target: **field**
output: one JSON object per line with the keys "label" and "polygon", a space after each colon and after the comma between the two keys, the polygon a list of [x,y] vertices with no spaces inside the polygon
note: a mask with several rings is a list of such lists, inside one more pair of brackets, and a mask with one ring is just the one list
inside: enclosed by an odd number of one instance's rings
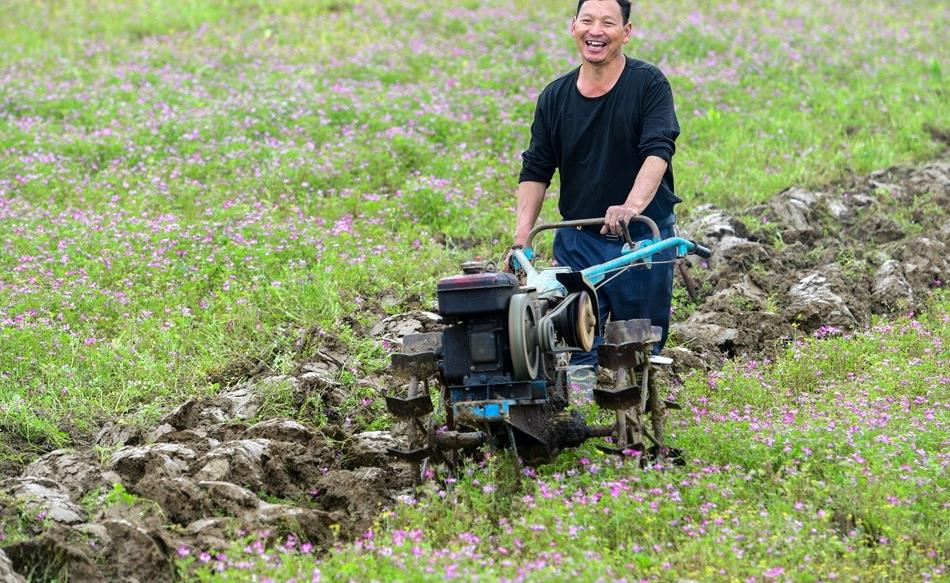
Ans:
{"label": "field", "polygon": [[[659,65],[672,82],[682,131],[674,161],[682,224],[701,219],[711,203],[738,217],[778,256],[818,269],[834,261],[843,282],[865,281],[892,257],[910,266],[925,237],[927,262],[908,302],[876,308],[867,289],[843,293],[854,321],[791,321],[777,335],[731,351],[732,358],[680,375],[673,388],[686,407],[674,423],[674,442],[689,454],[687,467],[639,469],[584,448],[539,468],[517,488],[510,480],[511,460],[503,455],[472,466],[454,487],[411,497],[393,468],[375,466],[368,500],[318,499],[306,481],[366,478],[366,468],[348,462],[354,434],[392,428],[381,397],[395,388],[385,371],[393,338],[372,328],[385,317],[433,307],[435,282],[472,256],[501,257],[513,231],[514,190],[535,101],[545,84],[577,64],[567,29],[572,3],[302,0],[13,2],[0,6],[0,474],[0,543],[19,571],[39,581],[92,578],[106,563],[136,571],[144,568],[84,525],[125,518],[149,533],[138,556],[157,579],[234,580],[601,579],[912,580],[944,578],[950,551],[950,456],[950,299],[941,289],[948,273],[947,165],[950,13],[941,1],[642,3],[634,8],[635,35],[626,52]],[[272,457],[316,468],[279,489],[260,476],[241,485],[264,502],[302,510],[316,526],[270,522],[217,524],[213,535],[187,532],[193,518],[241,513],[182,503],[200,497],[174,472],[143,480],[157,467],[204,460],[215,442],[266,435],[253,427],[284,417],[303,424],[301,446]],[[793,186],[841,197],[858,192],[877,200],[846,231],[824,216],[814,237],[794,241],[764,219],[778,192]],[[27,463],[62,448],[99,468],[68,494],[76,522],[50,518],[50,507],[29,503]],[[188,435],[192,459],[180,450],[143,461],[134,480],[123,474],[124,447],[154,444],[163,426]],[[258,402],[243,418],[221,404],[249,386]],[[754,313],[785,314],[788,285],[764,298]],[[678,292],[674,319],[682,324],[699,309]],[[224,412],[213,427],[193,423],[212,403]],[[725,272],[698,272],[708,298]],[[557,218],[553,199],[543,218]],[[904,170],[866,177],[899,164]]]}

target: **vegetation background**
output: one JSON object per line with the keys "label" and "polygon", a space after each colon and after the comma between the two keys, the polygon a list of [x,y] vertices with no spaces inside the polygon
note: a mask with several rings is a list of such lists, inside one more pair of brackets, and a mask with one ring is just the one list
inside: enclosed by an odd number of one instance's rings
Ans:
{"label": "vegetation background", "polygon": [[[358,381],[386,366],[386,349],[363,334],[380,316],[430,304],[435,280],[472,255],[499,256],[510,238],[515,181],[536,97],[546,83],[576,65],[567,27],[575,4],[524,1],[174,0],[32,2],[9,0],[0,7],[0,457],[9,471],[51,448],[85,443],[105,419],[144,424],[189,396],[213,392],[259,366],[285,371],[306,349],[307,330],[339,337],[351,350],[343,380],[354,390],[353,427],[376,428],[386,425],[381,399]],[[940,578],[948,556],[947,298],[941,294],[928,315],[873,326],[851,337],[804,342],[778,361],[729,363],[719,377],[690,379],[682,394],[703,404],[676,436],[705,466],[670,472],[634,472],[582,450],[545,469],[533,492],[517,498],[492,481],[492,468],[474,469],[452,496],[405,505],[383,519],[376,537],[318,559],[306,553],[236,550],[223,558],[186,554],[191,576],[215,580],[250,576],[382,579],[619,577],[696,578]],[[682,130],[674,165],[685,216],[703,202],[733,208],[766,199],[791,184],[808,187],[943,153],[950,124],[946,3],[938,0],[837,2],[829,0],[699,3],[676,1],[636,4],[629,54],[660,65],[672,82]],[[277,391],[267,414],[294,414],[290,401]]]}

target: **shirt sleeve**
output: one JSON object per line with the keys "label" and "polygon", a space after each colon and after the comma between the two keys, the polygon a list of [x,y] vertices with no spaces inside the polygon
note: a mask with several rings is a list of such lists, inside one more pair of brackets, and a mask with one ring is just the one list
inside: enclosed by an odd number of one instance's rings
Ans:
{"label": "shirt sleeve", "polygon": [[648,85],[644,93],[641,105],[641,128],[639,150],[643,160],[650,155],[660,157],[669,164],[675,151],[675,140],[681,134],[675,112],[671,87],[665,78],[660,73]]}
{"label": "shirt sleeve", "polygon": [[549,185],[557,166],[557,162],[555,158],[552,143],[548,112],[549,105],[547,105],[546,92],[542,92],[538,100],[535,112],[534,120],[531,127],[531,138],[529,146],[522,154],[522,168],[519,178],[519,183],[527,181],[540,182]]}

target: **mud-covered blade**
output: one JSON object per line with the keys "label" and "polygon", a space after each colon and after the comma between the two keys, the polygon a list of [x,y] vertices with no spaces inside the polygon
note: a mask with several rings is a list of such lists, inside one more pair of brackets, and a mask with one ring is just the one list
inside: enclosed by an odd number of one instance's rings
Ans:
{"label": "mud-covered blade", "polygon": [[441,349],[441,331],[432,333],[412,334],[403,337],[401,349],[391,355],[391,362],[393,373],[407,378],[413,376],[424,379],[434,375],[437,371],[436,354]]}
{"label": "mud-covered blade", "polygon": [[436,373],[436,356],[434,352],[424,352],[415,354],[399,353],[393,353],[391,356],[391,363],[394,374],[407,378],[414,376],[425,379],[428,378]]}
{"label": "mud-covered blade", "polygon": [[595,388],[592,392],[595,401],[600,407],[611,410],[619,410],[628,409],[639,404],[641,390],[639,386],[635,385],[626,388],[618,389],[607,389]]}
{"label": "mud-covered blade", "polygon": [[432,412],[434,408],[430,397],[427,393],[411,398],[402,398],[389,396],[385,397],[387,408],[390,413],[395,416],[402,419],[406,419],[424,416]]}
{"label": "mud-covered blade", "polygon": [[600,365],[611,370],[615,370],[623,368],[641,367],[648,357],[650,345],[637,342],[628,342],[616,345],[605,343],[598,346],[598,360]]}

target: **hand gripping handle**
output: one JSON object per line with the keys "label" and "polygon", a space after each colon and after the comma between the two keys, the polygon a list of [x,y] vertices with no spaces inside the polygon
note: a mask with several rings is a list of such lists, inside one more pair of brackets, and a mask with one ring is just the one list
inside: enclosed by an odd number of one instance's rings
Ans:
{"label": "hand gripping handle", "polygon": [[[563,221],[536,226],[530,231],[524,247],[531,248],[534,236],[541,231],[545,230],[561,228],[591,226],[603,225],[606,218],[593,218],[591,219],[586,219]],[[647,225],[651,232],[654,240],[660,239],[659,229],[654,221],[648,217],[641,215],[637,215],[632,217],[630,222],[641,222]],[[630,223],[622,223],[625,239],[628,243],[632,243],[627,226]]]}

